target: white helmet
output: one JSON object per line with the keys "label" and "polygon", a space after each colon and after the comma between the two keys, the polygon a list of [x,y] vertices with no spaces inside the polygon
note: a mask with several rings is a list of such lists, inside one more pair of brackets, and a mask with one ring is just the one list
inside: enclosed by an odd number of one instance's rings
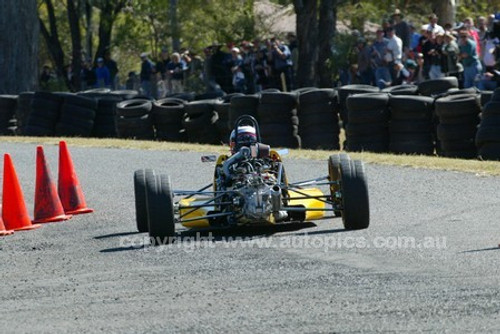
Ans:
{"label": "white helmet", "polygon": [[[229,141],[232,154],[236,153],[242,146],[249,146],[257,142],[256,129],[252,126],[247,125],[243,126],[239,126],[237,130],[238,132],[238,137],[236,138],[235,130],[232,130]],[[236,142],[237,140],[238,147],[236,147]]]}

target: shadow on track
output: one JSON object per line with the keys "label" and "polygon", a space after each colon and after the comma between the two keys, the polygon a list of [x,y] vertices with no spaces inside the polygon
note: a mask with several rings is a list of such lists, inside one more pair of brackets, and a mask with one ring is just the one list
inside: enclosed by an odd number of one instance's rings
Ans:
{"label": "shadow on track", "polygon": [[110,234],[99,236],[94,237],[95,240],[110,238],[114,237],[118,237],[132,235],[142,233],[140,232],[137,231],[133,232],[123,232]]}
{"label": "shadow on track", "polygon": [[500,250],[500,244],[499,246],[487,248],[474,250],[470,250],[459,252],[462,253],[474,253],[488,251],[496,251]]}

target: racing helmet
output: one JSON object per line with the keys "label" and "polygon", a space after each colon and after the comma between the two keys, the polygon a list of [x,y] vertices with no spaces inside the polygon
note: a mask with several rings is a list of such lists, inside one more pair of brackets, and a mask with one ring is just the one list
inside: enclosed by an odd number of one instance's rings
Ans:
{"label": "racing helmet", "polygon": [[236,135],[235,130],[232,130],[229,141],[230,145],[231,153],[233,154],[237,152],[241,147],[246,146],[250,146],[253,144],[257,143],[257,139],[256,130],[253,126],[247,125],[242,126],[238,126]]}

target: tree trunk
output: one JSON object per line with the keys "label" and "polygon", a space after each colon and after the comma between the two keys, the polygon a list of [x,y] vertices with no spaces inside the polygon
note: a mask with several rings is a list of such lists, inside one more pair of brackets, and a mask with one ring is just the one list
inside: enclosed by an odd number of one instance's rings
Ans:
{"label": "tree trunk", "polygon": [[179,51],[180,47],[180,31],[177,16],[177,8],[178,0],[170,0],[170,9],[169,7],[170,13],[170,23],[172,35],[172,47],[174,51]]}
{"label": "tree trunk", "polygon": [[63,79],[67,87],[70,87],[70,84],[64,68],[64,53],[61,46],[59,39],[58,32],[55,15],[54,8],[51,0],[45,0],[49,21],[49,31],[41,19],[39,19],[39,24],[42,35],[44,38],[55,65],[57,77]]}
{"label": "tree trunk", "polygon": [[80,77],[81,70],[82,50],[81,35],[79,21],[79,14],[77,8],[75,5],[74,0],[67,0],[67,11],[71,35],[72,47],[72,70],[73,74],[72,81],[69,87],[71,91],[77,91],[81,89],[81,75]]}
{"label": "tree trunk", "polygon": [[317,8],[317,0],[294,0],[294,8],[297,15],[296,22],[297,28],[298,56],[298,60],[297,83],[298,87],[314,86],[316,74],[315,67],[318,52],[317,39],[318,31]]}
{"label": "tree trunk", "polygon": [[105,2],[104,6],[100,7],[101,12],[100,15],[100,20],[98,32],[99,39],[99,43],[96,52],[96,57],[103,57],[106,50],[108,48],[111,46],[111,38],[113,25],[116,18],[127,2],[127,0],[123,0],[109,1],[109,0]]}
{"label": "tree trunk", "polygon": [[318,62],[318,66],[319,86],[328,88],[332,87],[332,75],[331,66],[329,66],[331,55],[332,42],[335,35],[337,16],[337,0],[322,0],[320,6],[318,40],[319,47]]}
{"label": "tree trunk", "polygon": [[0,4],[0,72],[2,75],[0,82],[0,94],[17,94],[24,91],[32,91],[36,89],[38,81],[38,68],[37,64],[39,44],[39,28],[37,14],[37,5],[36,1],[30,0],[2,0]]}
{"label": "tree trunk", "polygon": [[88,58],[92,57],[92,16],[93,8],[89,2],[90,1],[86,1],[85,4],[85,28],[86,32],[85,39],[85,47],[86,57]]}
{"label": "tree trunk", "polygon": [[433,1],[433,9],[437,16],[438,16],[439,24],[443,26],[447,23],[451,23],[452,25],[455,23],[456,13],[456,0],[441,0],[439,1]]}

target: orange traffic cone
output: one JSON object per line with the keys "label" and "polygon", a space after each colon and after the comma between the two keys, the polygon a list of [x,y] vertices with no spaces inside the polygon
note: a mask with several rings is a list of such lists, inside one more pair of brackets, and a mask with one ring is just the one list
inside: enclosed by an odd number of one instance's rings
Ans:
{"label": "orange traffic cone", "polygon": [[[14,233],[14,231],[10,230],[6,230],[3,220],[0,214],[0,236],[4,236],[9,235]],[[0,208],[1,210],[1,205]]]}
{"label": "orange traffic cone", "polygon": [[82,191],[66,144],[64,141],[60,141],[59,146],[59,169],[58,188],[59,196],[65,212],[68,214],[80,214],[93,212],[93,209],[87,207],[84,196]]}
{"label": "orange traffic cone", "polygon": [[4,159],[3,195],[2,208],[2,215],[5,225],[8,230],[31,230],[39,227],[42,225],[36,224],[32,224],[25,205],[24,198],[13,163],[9,154],[5,154]]}
{"label": "orange traffic cone", "polygon": [[44,223],[62,221],[69,219],[73,216],[71,215],[66,215],[60,200],[55,183],[52,182],[49,169],[45,159],[44,152],[42,146],[37,146],[36,165],[36,182],[35,193],[34,216],[34,223]]}

